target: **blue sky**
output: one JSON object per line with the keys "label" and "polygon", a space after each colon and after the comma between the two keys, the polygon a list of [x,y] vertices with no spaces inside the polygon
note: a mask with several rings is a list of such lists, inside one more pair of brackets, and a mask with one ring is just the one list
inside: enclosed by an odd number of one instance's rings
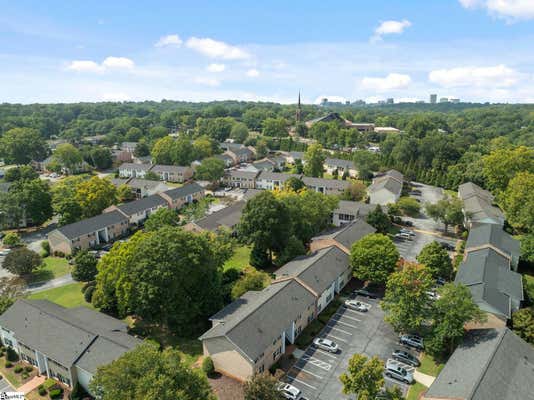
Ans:
{"label": "blue sky", "polygon": [[82,101],[168,99],[202,101],[227,99],[270,100],[286,103],[295,101],[298,90],[302,91],[304,102],[312,103],[321,98],[374,101],[388,97],[408,101],[428,98],[429,93],[471,101],[512,102],[534,102],[534,0],[429,0],[275,1],[110,1],[0,1],[0,102],[67,102]]}

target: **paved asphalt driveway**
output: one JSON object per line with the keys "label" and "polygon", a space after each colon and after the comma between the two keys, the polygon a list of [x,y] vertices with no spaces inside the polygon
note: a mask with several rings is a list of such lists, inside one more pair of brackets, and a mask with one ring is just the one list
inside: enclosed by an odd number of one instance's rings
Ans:
{"label": "paved asphalt driveway", "polygon": [[0,381],[0,393],[7,392],[14,392],[15,390],[4,377]]}
{"label": "paved asphalt driveway", "polygon": [[[393,350],[402,348],[398,343],[398,336],[389,325],[383,321],[384,314],[379,305],[379,300],[373,299],[357,298],[361,301],[371,305],[371,309],[366,313],[355,311],[340,307],[324,329],[318,336],[330,339],[337,343],[341,350],[336,354],[329,353],[311,346],[307,348],[304,354],[294,365],[286,376],[286,381],[302,390],[303,396],[311,400],[321,399],[319,400],[347,399],[354,398],[342,394],[342,385],[338,377],[347,370],[349,359],[356,353],[361,353],[370,357],[377,356],[385,362],[390,356]],[[386,378],[386,386],[397,385],[406,395],[408,385]]]}

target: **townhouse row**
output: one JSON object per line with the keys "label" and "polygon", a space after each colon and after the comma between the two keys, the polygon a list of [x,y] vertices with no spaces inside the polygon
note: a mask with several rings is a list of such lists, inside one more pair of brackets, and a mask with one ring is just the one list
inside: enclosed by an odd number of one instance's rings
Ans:
{"label": "townhouse row", "polygon": [[212,327],[199,338],[202,342],[204,355],[212,358],[216,370],[224,374],[239,380],[246,380],[256,373],[260,373],[269,369],[286,353],[287,346],[293,343],[302,332],[348,283],[352,276],[349,258],[349,250],[352,244],[367,234],[375,232],[375,229],[362,220],[358,220],[314,239],[311,254],[298,257],[281,267],[275,274],[275,280],[266,288],[260,291],[249,291],[211,317]]}
{"label": "townhouse row", "polygon": [[160,180],[167,182],[173,182],[182,183],[192,179],[194,172],[192,168],[188,166],[179,166],[171,165],[151,164],[123,163],[119,168],[119,176],[122,178],[139,178],[144,179],[149,172],[156,174]]}
{"label": "townhouse row", "polygon": [[108,207],[102,214],[57,228],[48,234],[50,249],[53,254],[61,253],[68,256],[78,250],[83,250],[104,245],[127,235],[132,228],[140,225],[154,212],[160,208],[178,209],[187,204],[199,200],[205,196],[204,189],[196,183],[192,183],[179,187],[161,192],[130,202],[121,205]]}

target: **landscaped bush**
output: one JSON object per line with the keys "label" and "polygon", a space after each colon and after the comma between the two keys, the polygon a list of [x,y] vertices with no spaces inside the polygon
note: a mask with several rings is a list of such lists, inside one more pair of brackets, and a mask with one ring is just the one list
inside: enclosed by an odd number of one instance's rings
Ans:
{"label": "landscaped bush", "polygon": [[19,360],[19,356],[18,355],[14,349],[10,347],[7,348],[6,358],[8,361],[15,362]]}
{"label": "landscaped bush", "polygon": [[52,388],[56,385],[57,385],[56,381],[50,378],[44,382],[42,386],[47,390],[50,390]]}
{"label": "landscaped bush", "polygon": [[51,391],[50,389],[49,395],[51,399],[59,399],[62,395],[62,389],[52,389]]}
{"label": "landscaped bush", "polygon": [[85,291],[83,294],[86,302],[91,303],[92,301],[93,294],[95,289],[95,286],[89,286]]}
{"label": "landscaped bush", "polygon": [[11,368],[13,365],[14,364],[10,361],[6,361],[5,366],[7,368]]}
{"label": "landscaped bush", "polygon": [[23,372],[21,375],[22,379],[24,379],[24,380],[28,378],[29,378],[29,374],[27,372]]}
{"label": "landscaped bush", "polygon": [[17,374],[22,372],[23,371],[23,367],[19,365],[20,366],[16,366],[14,369],[14,372],[17,373]]}
{"label": "landscaped bush", "polygon": [[202,367],[203,370],[209,378],[211,376],[213,375],[215,371],[213,362],[210,356],[203,358]]}
{"label": "landscaped bush", "polygon": [[48,257],[50,254],[50,246],[48,241],[46,240],[42,242],[41,243],[42,251],[41,255],[43,256],[41,257]]}
{"label": "landscaped bush", "polygon": [[33,371],[33,367],[31,366],[27,366],[25,367],[24,368],[25,372],[31,373]]}
{"label": "landscaped bush", "polygon": [[38,392],[40,396],[45,396],[47,394],[47,390],[43,387],[42,386],[41,384],[38,388]]}

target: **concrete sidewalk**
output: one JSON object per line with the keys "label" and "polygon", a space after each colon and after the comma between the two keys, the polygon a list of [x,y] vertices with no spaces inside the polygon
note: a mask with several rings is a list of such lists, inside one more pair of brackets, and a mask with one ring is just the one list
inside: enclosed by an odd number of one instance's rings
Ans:
{"label": "concrete sidewalk", "polygon": [[430,387],[436,378],[432,376],[418,372],[417,369],[414,373],[414,379],[418,382],[426,386],[426,387]]}
{"label": "concrete sidewalk", "polygon": [[37,387],[45,382],[46,378],[46,377],[42,375],[43,376],[36,376],[32,379],[20,387],[15,391],[24,393],[25,395],[37,388]]}

